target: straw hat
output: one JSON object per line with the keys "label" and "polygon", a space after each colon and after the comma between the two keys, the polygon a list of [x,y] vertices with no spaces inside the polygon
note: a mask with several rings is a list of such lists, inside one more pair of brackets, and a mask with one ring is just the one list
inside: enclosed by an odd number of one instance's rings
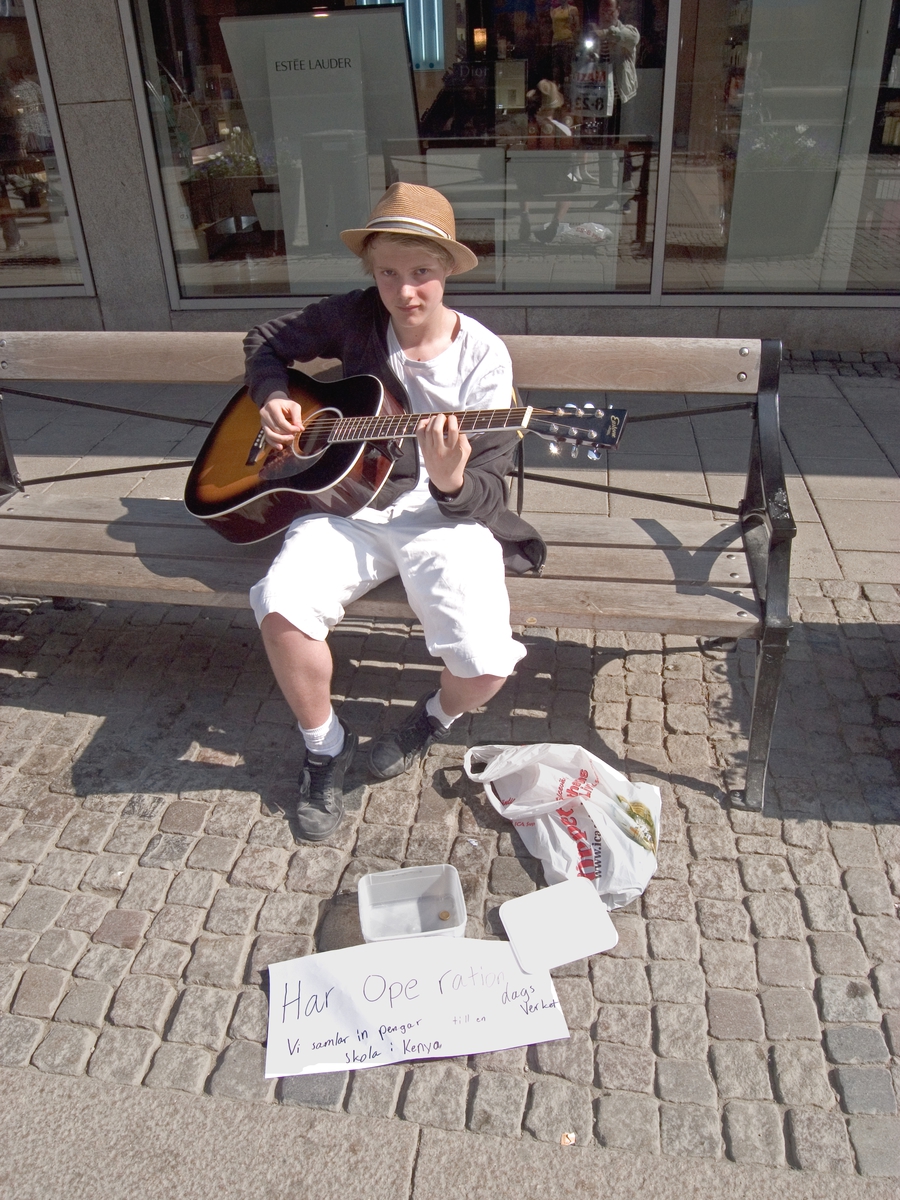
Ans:
{"label": "straw hat", "polygon": [[474,253],[456,240],[455,218],[452,207],[443,195],[433,188],[400,182],[390,186],[372,212],[365,228],[345,230],[339,234],[345,245],[355,254],[361,255],[366,237],[374,233],[414,235],[440,242],[452,255],[455,263],[454,274],[464,273],[477,266],[478,260]]}
{"label": "straw hat", "polygon": [[556,83],[551,80],[543,79],[538,82],[538,88],[542,98],[541,109],[556,109],[564,106],[565,102],[563,97]]}

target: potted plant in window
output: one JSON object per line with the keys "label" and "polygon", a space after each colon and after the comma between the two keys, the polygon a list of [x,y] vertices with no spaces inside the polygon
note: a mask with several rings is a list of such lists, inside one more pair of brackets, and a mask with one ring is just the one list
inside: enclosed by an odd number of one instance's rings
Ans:
{"label": "potted plant in window", "polygon": [[815,252],[821,240],[831,207],[837,176],[837,152],[829,145],[828,130],[814,133],[806,123],[776,122],[761,122],[749,132],[742,131],[737,154],[728,244],[728,259],[754,258],[805,257]]}

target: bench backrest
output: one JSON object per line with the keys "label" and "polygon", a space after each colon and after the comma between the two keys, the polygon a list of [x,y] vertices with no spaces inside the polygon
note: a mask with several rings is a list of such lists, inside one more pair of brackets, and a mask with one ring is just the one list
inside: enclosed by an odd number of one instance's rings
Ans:
{"label": "bench backrest", "polygon": [[[755,395],[759,389],[761,342],[755,339],[718,339],[556,336],[505,336],[518,388],[561,390],[672,392]],[[188,383],[239,383],[243,377],[242,333],[217,332],[0,332],[0,390],[4,380]],[[318,359],[301,366],[308,374],[318,375],[337,366],[334,360]]]}

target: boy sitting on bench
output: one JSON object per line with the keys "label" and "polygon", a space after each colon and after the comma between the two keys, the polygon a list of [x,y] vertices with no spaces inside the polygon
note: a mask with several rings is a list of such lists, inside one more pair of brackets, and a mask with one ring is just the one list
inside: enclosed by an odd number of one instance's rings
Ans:
{"label": "boy sitting on bench", "polygon": [[319,513],[301,516],[288,529],[282,551],[249,596],[275,677],[296,718],[306,746],[296,817],[302,838],[321,842],[333,832],[343,816],[343,782],[359,738],[338,718],[331,704],[332,659],[326,639],[349,603],[383,581],[399,574],[430,651],[445,663],[438,688],[422,696],[401,726],[371,740],[368,765],[378,779],[392,778],[416,766],[432,743],[448,738],[453,721],[491,700],[526,651],[511,635],[504,565],[519,573],[541,567],[546,550],[536,531],[507,509],[506,477],[512,469],[517,433],[481,433],[472,443],[459,429],[455,411],[509,407],[513,396],[511,362],[503,342],[473,319],[444,306],[446,277],[474,269],[478,258],[456,239],[453,207],[434,189],[398,182],[387,190],[364,229],[345,230],[340,236],[374,278],[375,287],[329,298],[254,329],[246,338],[247,378],[269,444],[287,446],[304,426],[300,406],[288,397],[287,366],[319,357],[340,358],[346,376],[372,373],[407,412],[423,414],[416,441],[404,440],[387,481],[371,505],[348,518]]}

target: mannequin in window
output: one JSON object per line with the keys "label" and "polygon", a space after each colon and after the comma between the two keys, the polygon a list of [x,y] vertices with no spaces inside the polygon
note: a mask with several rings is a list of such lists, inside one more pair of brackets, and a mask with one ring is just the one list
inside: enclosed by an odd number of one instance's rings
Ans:
{"label": "mannequin in window", "polygon": [[12,176],[16,175],[22,156],[17,128],[17,107],[15,99],[11,92],[8,75],[0,72],[0,231],[3,241],[0,253],[19,254],[27,245],[22,239],[15,213],[22,210],[13,209],[9,193],[14,187]]}
{"label": "mannequin in window", "polygon": [[16,124],[21,150],[27,155],[52,155],[53,146],[41,88],[33,66],[23,56],[9,60],[8,67],[10,94],[14,102]]}
{"label": "mannequin in window", "polygon": [[577,39],[581,24],[578,9],[567,0],[552,0],[550,16],[552,23],[552,58],[553,80],[564,92],[568,86]]}

